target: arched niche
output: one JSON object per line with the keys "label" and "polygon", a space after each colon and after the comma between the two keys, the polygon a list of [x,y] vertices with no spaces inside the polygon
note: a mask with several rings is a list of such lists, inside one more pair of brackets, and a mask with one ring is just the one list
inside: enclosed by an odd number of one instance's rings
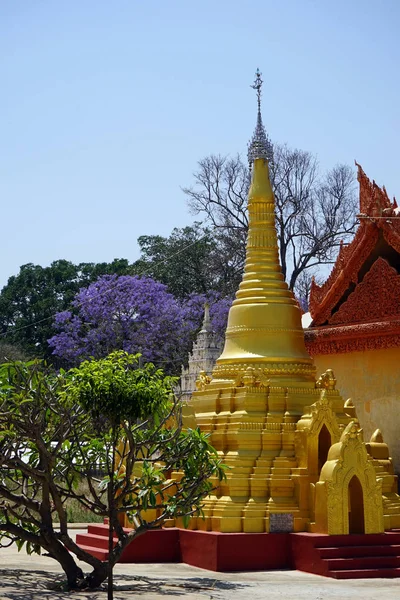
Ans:
{"label": "arched niche", "polygon": [[320,429],[318,436],[318,476],[319,476],[323,466],[327,460],[328,456],[329,450],[332,444],[332,436],[325,423],[323,423]]}
{"label": "arched niche", "polygon": [[348,507],[349,529],[349,534],[364,534],[365,532],[364,498],[363,488],[356,474],[350,480],[348,487]]}
{"label": "arched niche", "polygon": [[369,458],[364,444],[362,440],[362,432],[359,428],[358,421],[353,420],[345,429],[338,443],[332,445],[328,454],[328,459],[322,468],[319,479],[315,487],[315,522],[312,527],[312,531],[337,535],[353,533],[379,533],[384,532],[382,490],[382,481],[376,477],[376,472]]}
{"label": "arched niche", "polygon": [[318,481],[320,472],[327,458],[329,450],[332,444],[339,441],[341,433],[336,416],[332,408],[332,403],[329,395],[326,390],[322,390],[320,397],[308,410],[297,423],[297,428],[295,437],[296,449],[296,455],[300,467],[307,468],[308,474],[314,482]]}

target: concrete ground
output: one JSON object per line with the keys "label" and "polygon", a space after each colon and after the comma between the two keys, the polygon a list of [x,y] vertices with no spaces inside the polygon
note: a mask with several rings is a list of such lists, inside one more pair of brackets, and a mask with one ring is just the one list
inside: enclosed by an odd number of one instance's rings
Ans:
{"label": "concrete ground", "polygon": [[[134,598],[144,600],[177,600],[183,598],[190,600],[202,600],[206,599],[221,600],[273,600],[277,599],[294,600],[348,600],[358,598],[365,600],[400,600],[400,579],[372,579],[340,581],[296,571],[283,571],[228,573],[216,573],[181,564],[156,564],[134,565],[122,564],[115,567],[115,600],[129,600]],[[49,558],[40,556],[28,556],[23,549],[19,554],[14,544],[9,548],[0,550],[0,600],[63,600],[71,594],[83,600],[106,600],[106,591],[76,592],[69,593],[62,590],[63,575],[58,563]]]}

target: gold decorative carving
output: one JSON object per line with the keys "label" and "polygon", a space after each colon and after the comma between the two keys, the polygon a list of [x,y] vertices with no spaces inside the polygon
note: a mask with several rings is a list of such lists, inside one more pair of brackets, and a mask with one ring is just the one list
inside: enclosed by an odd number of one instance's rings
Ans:
{"label": "gold decorative carving", "polygon": [[267,333],[271,333],[278,334],[284,332],[298,333],[298,329],[278,328],[265,328],[267,327],[262,328],[256,327],[252,328],[241,325],[237,325],[232,327],[227,328],[226,332],[229,332],[230,336],[237,335],[241,335],[244,333],[261,333],[259,334]]}
{"label": "gold decorative carving", "polygon": [[370,442],[379,443],[383,443],[383,436],[381,431],[378,427],[378,429],[376,429],[374,433],[371,435]]}
{"label": "gold decorative carving", "polygon": [[211,381],[212,380],[210,376],[208,376],[204,370],[200,370],[198,378],[196,381],[196,389],[200,391],[205,391],[206,387]]}
{"label": "gold decorative carving", "polygon": [[356,418],[356,409],[353,400],[350,398],[346,400],[344,404],[344,412],[351,418]]}
{"label": "gold decorative carving", "polygon": [[245,372],[242,378],[243,384],[247,387],[251,387],[256,385],[256,371],[253,367],[249,366],[245,371]]}
{"label": "gold decorative carving", "polygon": [[[263,372],[266,377],[274,375],[275,376],[287,374],[301,374],[313,376],[315,373],[315,369],[314,365],[301,364],[297,363],[253,363],[254,368]],[[235,363],[234,365],[224,364],[219,365],[218,360],[213,372],[214,379],[232,379],[236,380],[238,373],[244,373],[249,365],[249,363]]]}
{"label": "gold decorative carving", "polygon": [[336,379],[334,376],[333,370],[332,369],[328,369],[325,373],[321,374],[316,383],[316,387],[319,388],[334,390],[336,386]]}
{"label": "gold decorative carving", "polygon": [[245,386],[246,388],[250,388],[269,387],[270,381],[264,373],[262,369],[258,369],[251,366],[248,366],[244,371],[238,374],[235,380],[235,386],[240,387]]}
{"label": "gold decorative carving", "polygon": [[385,529],[392,529],[400,527],[400,499],[397,493],[397,476],[394,475],[393,463],[389,453],[389,447],[384,441],[382,433],[380,429],[376,429],[372,435],[369,443],[365,443],[367,451],[372,458],[372,462],[376,472],[376,477],[382,480],[384,520]]}

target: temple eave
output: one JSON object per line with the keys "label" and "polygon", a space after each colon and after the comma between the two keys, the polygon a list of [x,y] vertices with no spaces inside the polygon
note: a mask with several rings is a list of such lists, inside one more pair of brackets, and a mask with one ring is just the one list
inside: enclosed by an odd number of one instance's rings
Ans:
{"label": "temple eave", "polygon": [[314,327],[305,331],[305,338],[307,350],[311,355],[348,353],[352,352],[379,349],[400,347],[400,318],[364,323],[360,322],[356,323],[335,325],[333,326]]}

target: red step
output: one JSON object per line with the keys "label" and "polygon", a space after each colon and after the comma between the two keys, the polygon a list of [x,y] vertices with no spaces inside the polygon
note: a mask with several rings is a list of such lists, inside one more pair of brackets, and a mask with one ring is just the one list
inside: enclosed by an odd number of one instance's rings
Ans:
{"label": "red step", "polygon": [[294,534],[295,536],[300,535],[314,541],[314,546],[321,548],[332,547],[361,546],[392,545],[400,545],[400,533],[397,529],[378,534],[360,534],[338,535],[316,534],[304,533]]}
{"label": "red step", "polygon": [[383,534],[379,537],[366,535],[362,538],[357,536],[355,545],[348,545],[353,536],[347,536],[334,547],[316,547],[322,564],[318,568],[323,571],[325,575],[338,579],[363,578],[394,578],[400,577],[400,544],[390,542],[398,542],[398,531],[387,534]]}
{"label": "red step", "polygon": [[334,536],[304,533],[292,534],[292,565],[297,569],[325,576],[343,579],[358,578],[400,577],[400,536],[398,531],[393,531],[380,534],[352,535]]}
{"label": "red step", "polygon": [[79,546],[80,548],[93,556],[103,561],[107,560],[108,556],[108,552],[100,549],[99,548],[86,545],[80,543]]}
{"label": "red step", "polygon": [[349,546],[326,547],[318,548],[321,559],[340,558],[374,556],[400,556],[400,545],[381,545]]}
{"label": "red step", "polygon": [[[103,550],[108,550],[108,544],[109,542],[108,537],[100,535],[92,534],[77,534],[76,539],[76,543],[80,546],[84,545],[92,547]],[[115,545],[118,541],[115,536],[113,539]]]}
{"label": "red step", "polygon": [[[94,523],[92,524],[88,524],[88,534],[96,534],[94,535],[104,536],[108,538],[108,534],[109,528],[107,524]],[[123,528],[126,533],[129,533],[133,529],[129,528]]]}
{"label": "red step", "polygon": [[342,558],[327,559],[328,571],[347,570],[360,570],[367,569],[390,568],[400,568],[400,556],[366,556],[362,557]]}
{"label": "red step", "polygon": [[400,568],[381,568],[377,569],[369,569],[347,570],[329,571],[328,576],[338,579],[380,578],[396,578],[400,577]]}

